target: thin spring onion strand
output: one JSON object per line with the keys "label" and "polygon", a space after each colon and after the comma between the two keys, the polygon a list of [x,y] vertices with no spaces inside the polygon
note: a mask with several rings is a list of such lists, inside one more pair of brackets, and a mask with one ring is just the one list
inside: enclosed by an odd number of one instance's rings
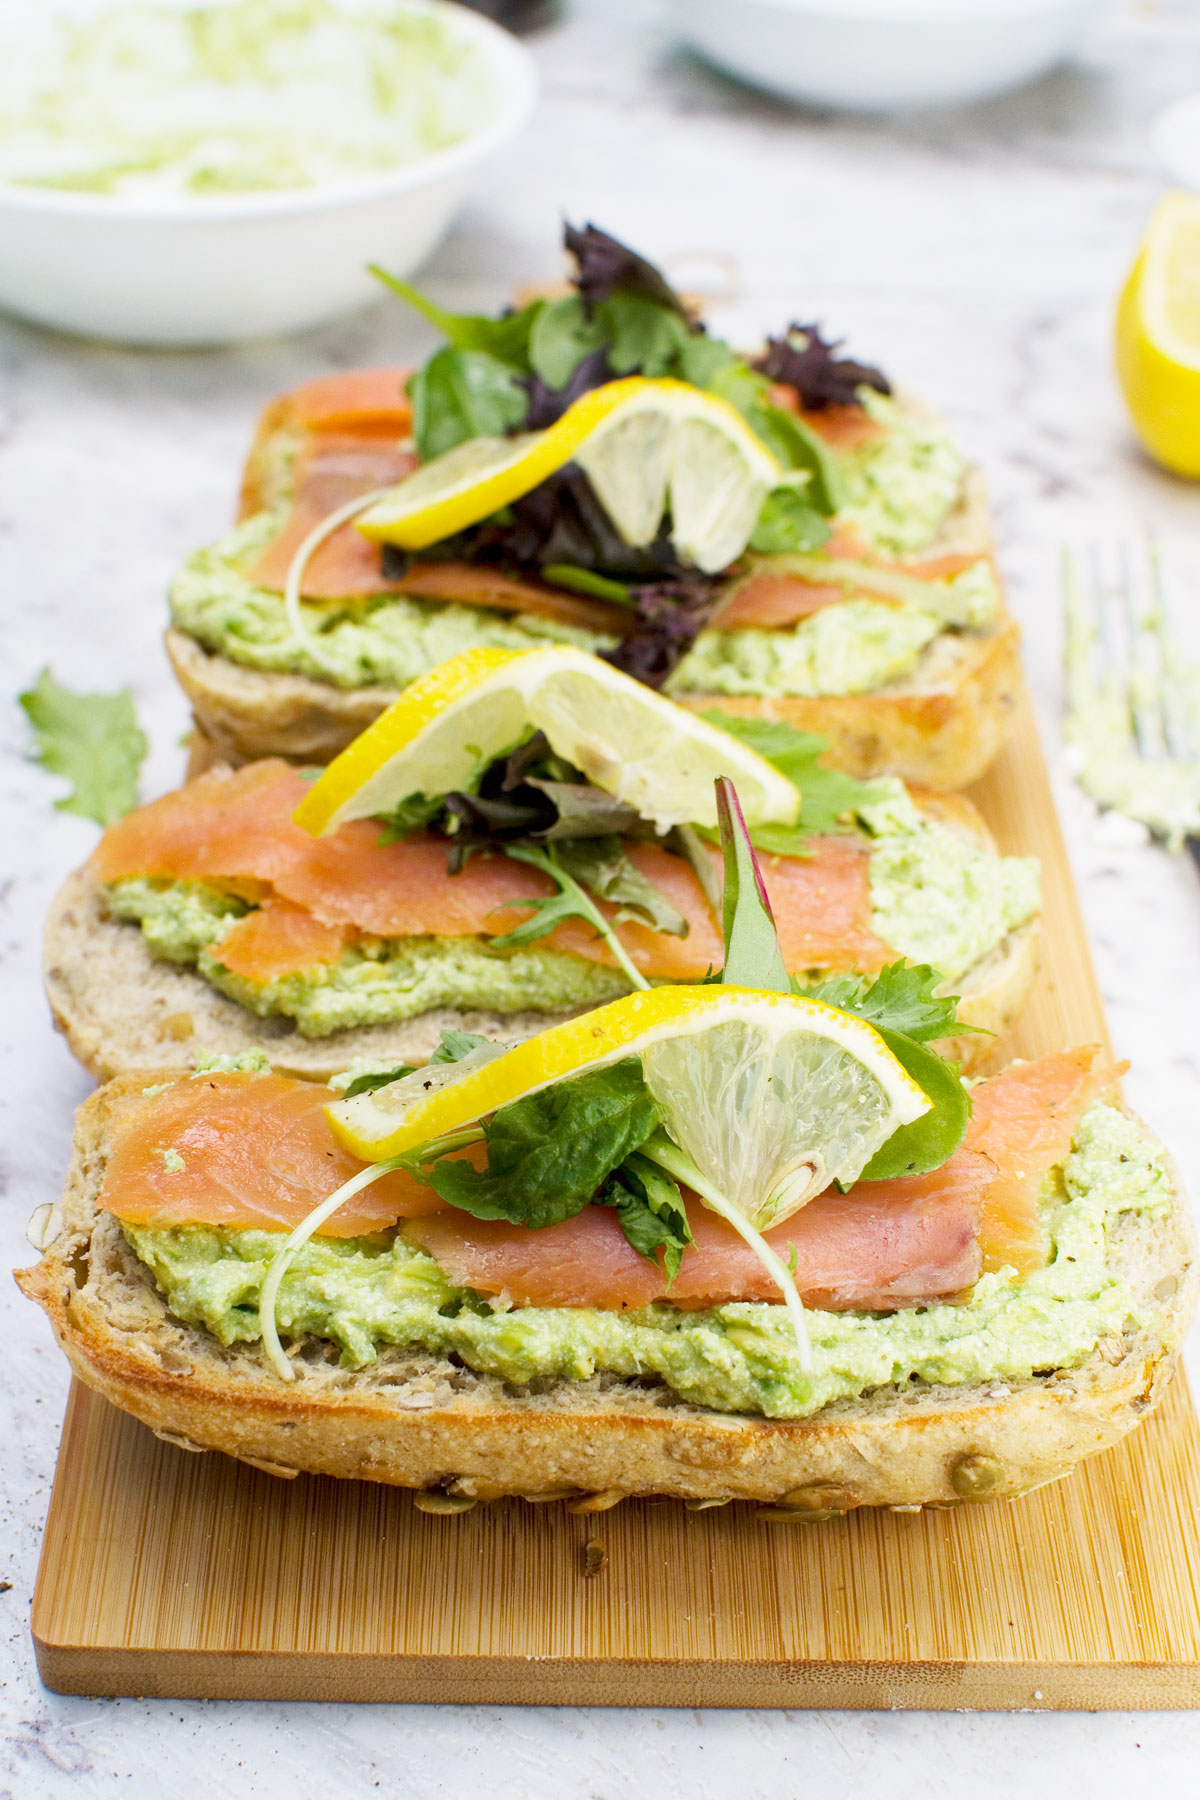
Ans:
{"label": "thin spring onion strand", "polygon": [[301,611],[301,584],[309,562],[322,543],[337,529],[373,504],[392,489],[381,487],[346,503],[324,518],[310,531],[297,548],[289,566],[283,594],[285,616],[292,631],[302,647],[316,664],[327,672],[332,672],[318,639],[309,632]]}
{"label": "thin spring onion strand", "polygon": [[270,1264],[260,1293],[259,1312],[260,1333],[268,1359],[281,1381],[292,1382],[296,1374],[279,1340],[275,1313],[277,1293],[282,1280],[298,1252],[325,1221],[348,1200],[383,1176],[400,1166],[400,1159],[394,1158],[368,1167],[351,1178],[320,1204],[293,1230]]}
{"label": "thin spring onion strand", "polygon": [[805,1312],[792,1275],[787,1266],[761,1235],[719,1190],[704,1177],[689,1157],[659,1131],[639,1151],[696,1192],[707,1205],[725,1219],[752,1250],[781,1290],[795,1336],[801,1372],[808,1377],[813,1374],[813,1359]]}

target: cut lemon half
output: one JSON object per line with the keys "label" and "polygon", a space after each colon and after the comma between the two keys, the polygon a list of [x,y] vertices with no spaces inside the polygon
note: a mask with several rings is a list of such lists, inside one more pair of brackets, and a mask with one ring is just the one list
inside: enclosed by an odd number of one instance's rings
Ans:
{"label": "cut lemon half", "polygon": [[373,540],[420,551],[476,523],[523,496],[571,460],[582,466],[621,539],[634,548],[651,543],[669,509],[674,546],[685,560],[709,574],[726,567],[746,547],[768,492],[789,478],[739,413],[724,400],[678,380],[629,377],[584,393],[549,429],[506,439],[474,438],[431,460],[376,501],[357,520],[358,529]]}
{"label": "cut lemon half", "polygon": [[1135,428],[1149,453],[1168,468],[1185,476],[1200,477],[1200,200],[1186,193],[1170,193],[1156,207],[1138,257],[1119,302],[1116,327],[1116,359],[1119,378]]}
{"label": "cut lemon half", "polygon": [[869,1024],[817,1002],[748,988],[661,987],[632,994],[582,1017],[560,1024],[447,1082],[442,1071],[419,1071],[404,1080],[326,1107],[334,1136],[356,1155],[373,1163],[467,1128],[507,1104],[561,1081],[637,1056],[670,1136],[701,1173],[756,1230],[782,1221],[834,1181],[851,1183],[894,1131],[930,1110],[930,1102]]}
{"label": "cut lemon half", "polygon": [[331,764],[308,791],[294,815],[297,823],[320,837],[352,819],[391,814],[405,800],[420,793],[430,798],[472,786],[485,766],[536,729],[544,732],[554,752],[582,771],[594,785],[627,804],[662,831],[682,822],[716,827],[715,779],[723,774],[734,781],[748,823],[795,823],[801,806],[798,789],[769,762],[741,742],[597,658],[567,645],[524,652],[479,648],[454,657],[417,680]]}

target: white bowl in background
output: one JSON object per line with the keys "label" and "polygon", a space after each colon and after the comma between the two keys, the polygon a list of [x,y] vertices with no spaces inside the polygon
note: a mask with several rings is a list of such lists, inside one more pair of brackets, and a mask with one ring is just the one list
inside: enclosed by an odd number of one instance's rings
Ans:
{"label": "white bowl in background", "polygon": [[967,103],[994,95],[1043,73],[1072,51],[1106,0],[663,0],[676,28],[693,47],[730,73],[793,101],[868,111]]}
{"label": "white bowl in background", "polygon": [[210,346],[301,330],[322,323],[366,302],[381,291],[365,266],[376,261],[405,277],[426,260],[447,231],[473,172],[526,123],[537,95],[533,59],[514,37],[473,11],[453,5],[457,26],[483,57],[496,107],[478,134],[391,171],[300,188],[145,204],[45,188],[0,184],[0,306],[66,332],[141,345]]}

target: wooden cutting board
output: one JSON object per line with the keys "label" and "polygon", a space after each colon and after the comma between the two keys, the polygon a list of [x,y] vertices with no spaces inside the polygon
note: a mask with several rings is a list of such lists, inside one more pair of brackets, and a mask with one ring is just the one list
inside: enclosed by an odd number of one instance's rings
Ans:
{"label": "wooden cutting board", "polygon": [[[215,1454],[193,1455],[169,1446],[77,1385],[69,1402],[32,1613],[39,1671],[52,1689],[87,1694],[517,1703],[982,1708],[1158,1708],[1200,1705],[1200,1432],[1182,1376],[1160,1410],[1120,1446],[1084,1464],[1076,1476],[1018,1500],[913,1514],[865,1511],[816,1525],[764,1523],[752,1505],[689,1513],[671,1501],[634,1502],[590,1518],[511,1500],[445,1519],[419,1513],[405,1492],[314,1477],[285,1482]],[[1024,705],[1013,742],[975,794],[1004,849],[1039,855],[1046,889],[1046,978],[1001,1061],[1106,1038],[1104,1019],[1032,716]]]}

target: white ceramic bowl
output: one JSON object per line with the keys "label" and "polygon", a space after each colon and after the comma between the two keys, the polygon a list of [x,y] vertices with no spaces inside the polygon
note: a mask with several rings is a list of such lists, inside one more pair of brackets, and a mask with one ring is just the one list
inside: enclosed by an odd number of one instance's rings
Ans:
{"label": "white ceramic bowl", "polygon": [[537,94],[532,58],[516,39],[475,12],[455,6],[457,25],[483,56],[498,104],[484,127],[474,137],[389,172],[281,192],[191,198],[166,204],[137,204],[113,198],[0,184],[0,306],[67,332],[143,345],[214,345],[299,330],[333,319],[381,292],[365,265],[377,261],[403,277],[420,267],[445,234],[473,171],[526,123]]}
{"label": "white ceramic bowl", "polygon": [[861,110],[881,110],[967,103],[1004,91],[1049,69],[1072,50],[1105,0],[663,0],[679,31],[696,49],[730,73],[794,101]]}

